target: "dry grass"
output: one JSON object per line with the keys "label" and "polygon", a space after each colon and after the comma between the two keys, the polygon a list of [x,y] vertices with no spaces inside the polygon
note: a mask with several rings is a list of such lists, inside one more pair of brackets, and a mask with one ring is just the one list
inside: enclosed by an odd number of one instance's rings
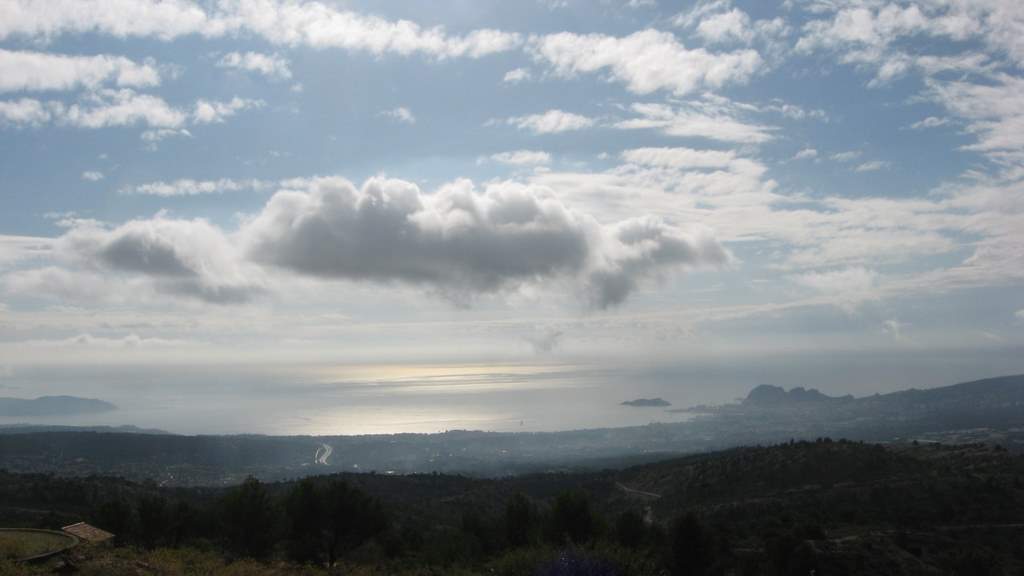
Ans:
{"label": "dry grass", "polygon": [[10,560],[29,557],[64,548],[69,544],[69,538],[60,535],[41,532],[4,530],[0,534],[0,559]]}

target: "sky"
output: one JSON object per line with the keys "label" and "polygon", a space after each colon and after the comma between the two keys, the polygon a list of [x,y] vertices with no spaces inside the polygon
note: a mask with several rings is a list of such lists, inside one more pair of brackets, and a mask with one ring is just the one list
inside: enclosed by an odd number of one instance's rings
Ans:
{"label": "sky", "polygon": [[800,385],[860,395],[1024,371],[1024,5],[1017,0],[809,0],[762,1],[570,0],[391,2],[272,0],[0,0],[0,396],[68,394],[109,399],[123,408],[110,422],[162,425],[180,431],[431,431],[453,427],[554,429],[640,422],[663,416],[617,408],[620,400],[658,394],[679,405],[729,401],[756,384]]}

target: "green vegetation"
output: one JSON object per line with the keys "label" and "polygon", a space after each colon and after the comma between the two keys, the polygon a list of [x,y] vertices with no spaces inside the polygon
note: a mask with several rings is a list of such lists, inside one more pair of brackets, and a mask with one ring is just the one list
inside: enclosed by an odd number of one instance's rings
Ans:
{"label": "green vegetation", "polygon": [[171,489],[110,478],[61,479],[51,476],[0,474],[0,522],[33,508],[40,527],[74,514],[118,534],[117,549],[83,549],[75,562],[83,574],[476,574],[559,576],[770,574],[1019,574],[1024,565],[1024,459],[992,446],[899,445],[890,447],[825,439],[737,449],[613,471],[571,474],[540,474],[500,479],[476,479],[435,474],[402,476],[353,474],[312,477],[298,481],[263,483],[252,478],[233,488]]}

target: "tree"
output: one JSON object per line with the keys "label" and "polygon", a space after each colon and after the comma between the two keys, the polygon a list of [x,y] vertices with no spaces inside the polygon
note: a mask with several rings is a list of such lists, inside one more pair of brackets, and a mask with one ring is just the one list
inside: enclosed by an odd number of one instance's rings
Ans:
{"label": "tree", "polygon": [[671,530],[671,540],[672,574],[680,576],[699,576],[707,573],[713,562],[713,540],[707,530],[693,513],[688,513],[679,517],[673,522]]}
{"label": "tree", "polygon": [[586,493],[579,491],[564,492],[557,497],[551,511],[551,535],[554,542],[560,544],[568,541],[577,544],[585,543],[590,540],[596,535],[598,524],[597,519],[591,509],[589,499]]}
{"label": "tree", "polygon": [[272,502],[263,484],[253,477],[249,477],[239,486],[227,494],[223,501],[223,513],[222,520],[229,549],[235,554],[257,558],[269,555],[275,542],[276,515]]}
{"label": "tree", "polygon": [[332,481],[327,485],[324,495],[326,517],[325,524],[327,535],[328,564],[332,566],[340,555],[360,545],[368,539],[377,535],[387,528],[387,518],[379,502],[343,481]]}
{"label": "tree", "polygon": [[114,541],[122,545],[133,531],[133,510],[123,497],[117,497],[102,503],[93,515],[93,524],[120,537]]}
{"label": "tree", "polygon": [[167,530],[168,517],[167,510],[168,506],[165,498],[158,496],[145,496],[138,503],[138,540],[144,547],[153,548],[160,544]]}
{"label": "tree", "polygon": [[292,559],[301,562],[321,562],[326,549],[324,532],[325,528],[325,515],[322,509],[322,499],[311,479],[305,479],[296,484],[286,498],[285,509],[289,524],[288,553]]}
{"label": "tree", "polygon": [[530,544],[533,538],[536,520],[536,510],[528,498],[523,493],[517,493],[508,500],[505,512],[505,529],[508,542],[512,547],[521,547]]}
{"label": "tree", "polygon": [[634,510],[623,511],[617,518],[615,525],[615,537],[619,544],[627,548],[638,548],[644,539],[646,530],[642,516]]}

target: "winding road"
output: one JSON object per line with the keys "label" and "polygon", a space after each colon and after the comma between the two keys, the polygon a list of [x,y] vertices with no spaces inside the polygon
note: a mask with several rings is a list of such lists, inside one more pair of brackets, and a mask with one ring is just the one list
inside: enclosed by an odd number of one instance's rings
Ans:
{"label": "winding road", "polygon": [[314,459],[315,463],[323,465],[328,465],[328,459],[333,452],[333,448],[329,445],[323,442],[319,448],[318,446]]}

